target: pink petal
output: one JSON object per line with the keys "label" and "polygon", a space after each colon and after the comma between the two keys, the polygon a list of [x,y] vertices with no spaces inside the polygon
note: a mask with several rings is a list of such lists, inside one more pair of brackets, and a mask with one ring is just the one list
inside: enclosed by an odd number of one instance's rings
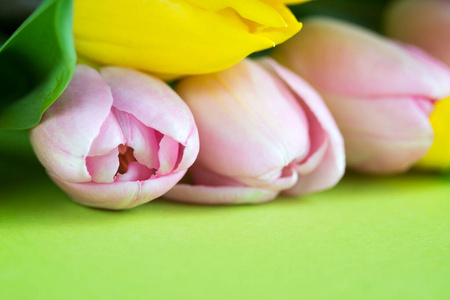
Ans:
{"label": "pink petal", "polygon": [[109,209],[124,209],[131,208],[158,198],[174,186],[184,175],[185,171],[181,172],[173,173],[157,178],[144,181],[133,181],[105,183],[72,183],[61,180],[50,173],[49,174],[56,183],[74,200],[84,205]]}
{"label": "pink petal", "polygon": [[174,168],[178,160],[179,143],[170,137],[164,135],[160,142],[159,146],[160,148],[158,154],[160,164],[159,168],[157,172],[158,175],[164,175],[170,173]]}
{"label": "pink petal", "polygon": [[297,184],[290,189],[283,191],[283,194],[292,195],[297,195],[306,194],[327,189],[335,185],[339,181],[342,176],[344,171],[336,167],[336,157],[332,147],[327,147],[326,152],[323,157],[319,165],[310,173],[305,176],[300,176]]}
{"label": "pink petal", "polygon": [[380,98],[375,101],[362,99],[324,95],[325,99],[334,113],[336,120],[339,124],[345,139],[348,165],[359,170],[381,173],[392,173],[404,171],[426,154],[433,140],[433,131],[428,118],[428,101],[419,98],[399,97],[390,97]]}
{"label": "pink petal", "polygon": [[90,175],[92,176],[92,181],[99,183],[108,183],[114,181],[114,177],[119,167],[119,157],[118,159],[119,152],[116,147],[107,154],[99,156],[88,156],[86,159],[86,165]]}
{"label": "pink petal", "polygon": [[188,174],[192,177],[194,184],[198,185],[217,186],[241,186],[244,184],[241,182],[237,180],[239,179],[224,176],[207,169],[202,166],[197,162],[190,168]]}
{"label": "pink petal", "polygon": [[261,179],[245,178],[237,178],[227,177],[205,168],[198,163],[195,163],[189,170],[191,176],[196,186],[197,185],[202,185],[219,187],[224,186],[246,186],[265,189],[266,190],[279,191],[290,188],[296,183],[298,176],[297,174],[291,166],[285,167],[283,170],[276,173],[271,180],[262,181]]}
{"label": "pink petal", "polygon": [[265,174],[268,176],[254,178],[250,177],[246,178],[237,178],[243,185],[257,188],[261,188],[276,191],[281,191],[285,189],[291,188],[296,183],[298,179],[298,175],[294,168],[292,164],[280,169],[272,170],[272,172]]}
{"label": "pink petal", "polygon": [[111,87],[114,100],[114,107],[121,111],[131,114],[148,127],[155,129],[163,134],[171,137],[183,145],[186,145],[195,125],[194,120],[190,111],[186,104],[181,99],[169,86],[162,81],[141,72],[129,69],[117,67],[106,67],[101,69],[101,74],[104,79]]}
{"label": "pink petal", "polygon": [[308,125],[305,115],[296,100],[290,92],[279,80],[271,75],[258,65],[250,60],[245,60],[230,69],[211,75],[188,77],[180,81],[177,90],[190,107],[194,115],[198,126],[200,139],[202,143],[197,161],[207,168],[228,177],[241,178],[259,178],[263,181],[289,164],[294,160],[306,156],[309,150]]}
{"label": "pink petal", "polygon": [[99,134],[102,125],[108,117],[113,100],[108,86],[94,69],[83,65],[78,65],[69,86],[53,105],[45,113],[40,124],[31,130],[30,137],[35,151],[39,159],[49,172],[56,174],[63,180],[74,182],[84,182],[92,180],[84,163],[93,142]]}
{"label": "pink petal", "polygon": [[265,202],[272,200],[277,196],[278,192],[263,189],[247,187],[216,187],[197,185],[178,184],[165,194],[164,197],[173,200],[192,203],[205,204],[213,204],[217,205],[224,204],[253,204]]}
{"label": "pink petal", "polygon": [[[429,94],[421,95],[433,99],[440,99],[446,97],[450,94],[450,69],[442,62],[438,60],[431,56],[420,48],[398,42],[397,41],[398,46],[405,50],[416,62],[420,62],[422,65],[423,71],[428,73],[424,79],[430,81],[429,84],[432,88]],[[450,12],[449,15],[450,18]]]}
{"label": "pink petal", "polygon": [[147,180],[154,174],[154,170],[152,170],[136,161],[135,161],[128,163],[128,171],[123,174],[117,174],[117,181],[125,182],[126,181],[143,181]]}
{"label": "pink petal", "polygon": [[[300,172],[303,173],[309,168],[311,170],[316,165],[316,170],[308,174],[301,174],[299,181],[303,188],[297,188],[296,193],[303,193],[315,191],[334,186],[342,177],[345,171],[345,155],[343,138],[333,118],[325,104],[317,92],[298,76],[269,58],[260,61],[264,66],[276,74],[297,94],[298,98],[301,102],[308,119],[310,127],[309,135],[311,139],[311,150],[308,157],[312,159],[304,161],[309,167],[300,168]],[[322,160],[318,160],[324,151],[324,143],[328,144],[329,149]]]}
{"label": "pink petal", "polygon": [[111,112],[105,121],[102,125],[100,130],[100,134],[96,137],[91,147],[89,152],[89,156],[97,156],[104,155],[108,153],[115,148],[116,148],[121,144],[125,144],[125,138],[123,134],[122,129],[118,123],[112,112]]}
{"label": "pink petal", "polygon": [[198,133],[197,126],[193,126],[189,135],[187,142],[184,146],[184,148],[180,146],[179,155],[181,158],[177,159],[180,161],[174,172],[177,172],[183,170],[187,170],[194,162],[197,159],[199,151],[199,137]]}
{"label": "pink petal", "polygon": [[120,111],[115,108],[112,109],[114,115],[121,127],[125,137],[126,142],[126,146],[133,148],[134,150],[133,154],[137,161],[151,169],[159,169],[158,150],[159,146],[158,145],[159,141],[154,130],[146,126],[138,120],[131,114]]}
{"label": "pink petal", "polygon": [[329,147],[328,137],[324,135],[324,138],[321,143],[319,147],[315,148],[315,151],[311,152],[311,155],[308,157],[303,161],[298,163],[296,167],[296,169],[299,175],[304,176],[302,175],[307,175],[314,171],[318,166],[324,158],[325,154]]}
{"label": "pink petal", "polygon": [[268,189],[276,191],[282,191],[290,188],[296,184],[299,178],[298,174],[294,168],[294,164],[290,164],[292,165],[285,167],[282,171],[281,176],[271,183],[270,182],[269,187]]}

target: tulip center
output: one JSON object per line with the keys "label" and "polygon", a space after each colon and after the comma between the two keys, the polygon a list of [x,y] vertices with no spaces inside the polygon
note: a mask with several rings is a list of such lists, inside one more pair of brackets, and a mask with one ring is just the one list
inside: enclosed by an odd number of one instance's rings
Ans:
{"label": "tulip center", "polygon": [[119,167],[117,173],[124,174],[128,171],[128,166],[130,162],[137,161],[133,155],[134,149],[125,145],[122,144],[118,146],[119,154],[118,156],[119,160]]}

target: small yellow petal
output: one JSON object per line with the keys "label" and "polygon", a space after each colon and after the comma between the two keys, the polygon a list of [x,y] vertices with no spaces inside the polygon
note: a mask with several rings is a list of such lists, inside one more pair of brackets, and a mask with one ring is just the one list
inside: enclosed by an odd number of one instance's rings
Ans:
{"label": "small yellow petal", "polygon": [[243,18],[261,25],[280,28],[286,26],[286,23],[280,14],[270,5],[259,0],[248,0],[244,1],[240,0],[217,0],[213,1],[209,0],[184,0],[187,2],[205,9],[216,12],[229,8],[233,9]]}
{"label": "small yellow petal", "polygon": [[427,169],[440,170],[444,171],[450,169],[450,96],[436,103],[434,110],[430,117],[430,119],[435,135],[434,141],[429,151],[423,159],[418,162],[417,166],[423,168]]}
{"label": "small yellow petal", "polygon": [[296,18],[292,13],[285,5],[281,4],[273,4],[273,8],[276,9],[280,16],[282,16],[286,23],[285,30],[280,30],[279,28],[269,27],[261,27],[257,28],[252,32],[256,35],[267,38],[273,41],[273,46],[277,45],[286,41],[286,37],[295,35],[302,27],[302,23],[299,23]]}

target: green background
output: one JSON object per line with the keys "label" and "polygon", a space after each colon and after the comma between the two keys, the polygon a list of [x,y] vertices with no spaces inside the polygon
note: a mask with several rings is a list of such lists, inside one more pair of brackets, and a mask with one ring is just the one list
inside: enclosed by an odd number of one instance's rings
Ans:
{"label": "green background", "polygon": [[340,184],[332,190],[296,198],[280,198],[266,204],[254,206],[229,206],[213,207],[182,204],[158,200],[128,211],[114,212],[86,208],[73,202],[50,181],[31,153],[25,132],[0,133],[1,172],[0,225],[0,299],[347,299],[450,299],[450,196],[449,178],[441,175],[411,173],[394,177],[379,177],[348,174]]}

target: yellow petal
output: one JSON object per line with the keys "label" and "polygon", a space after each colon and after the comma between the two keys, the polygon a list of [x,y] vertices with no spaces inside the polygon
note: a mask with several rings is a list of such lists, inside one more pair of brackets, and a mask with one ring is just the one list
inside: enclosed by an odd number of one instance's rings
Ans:
{"label": "yellow petal", "polygon": [[418,162],[417,166],[428,169],[439,170],[448,170],[450,167],[450,96],[436,103],[434,110],[430,117],[430,119],[435,135],[434,141],[429,151],[423,159]]}
{"label": "yellow petal", "polygon": [[285,20],[286,24],[285,30],[280,30],[276,28],[270,27],[261,27],[255,30],[254,34],[268,38],[274,42],[274,46],[283,42],[286,41],[286,35],[292,36],[299,31],[302,27],[302,23],[299,23],[295,17],[289,9],[285,5],[279,4],[278,5],[274,4],[273,6],[283,18]]}
{"label": "yellow petal", "polygon": [[79,0],[75,2],[74,19],[74,27],[75,43],[78,54],[82,57],[103,64],[117,65],[144,70],[168,79],[183,75],[209,73],[228,68],[253,52],[262,50],[283,42],[300,30],[301,25],[285,5],[277,1],[249,0],[245,1],[231,0],[208,1],[204,0],[171,0],[167,1],[157,0],[148,1],[136,0],[106,0],[100,1]]}
{"label": "yellow petal", "polygon": [[213,1],[209,0],[184,0],[187,2],[200,7],[211,11],[218,12],[224,9],[231,8],[237,12],[241,16],[249,21],[252,21],[264,26],[278,27],[278,28],[286,26],[286,22],[284,20],[272,6],[263,2],[259,0],[248,0],[244,1],[240,0],[217,0]]}

